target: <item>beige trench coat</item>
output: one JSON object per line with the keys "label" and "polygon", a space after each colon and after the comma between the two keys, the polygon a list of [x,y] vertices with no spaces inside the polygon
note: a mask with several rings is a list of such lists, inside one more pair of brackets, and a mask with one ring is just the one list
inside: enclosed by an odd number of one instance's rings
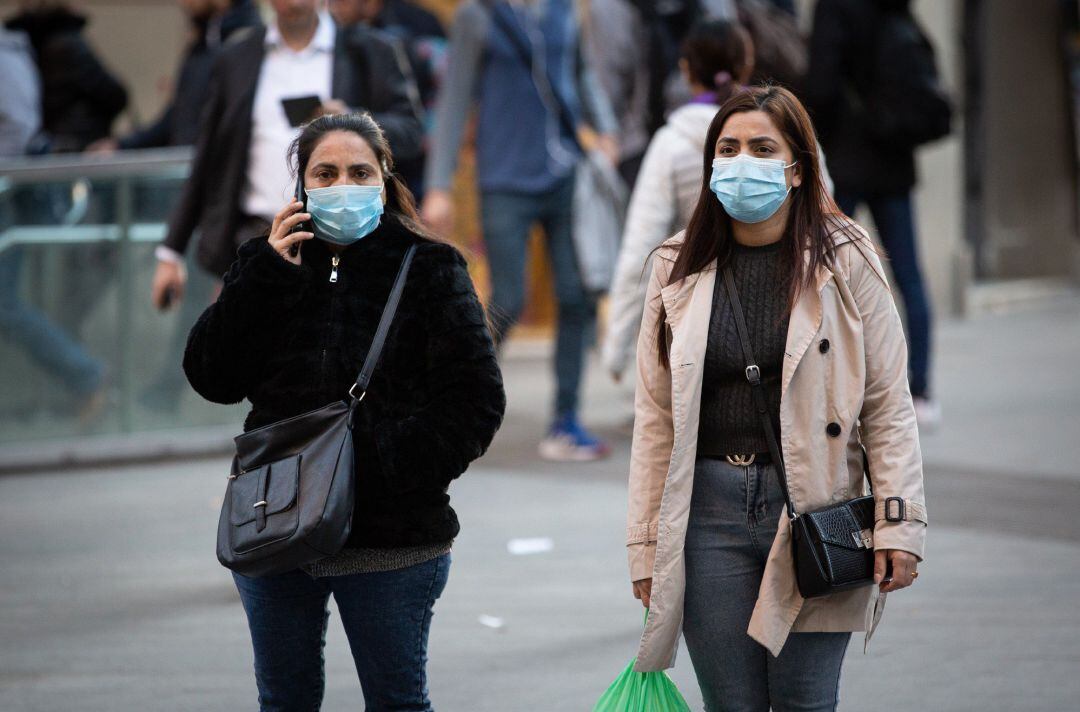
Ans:
{"label": "beige trench coat", "polygon": [[[923,557],[926,519],[920,446],[907,376],[907,349],[901,323],[880,260],[864,231],[851,222],[850,229],[834,231],[835,261],[816,275],[816,288],[804,290],[790,316],[781,381],[781,446],[795,512],[811,511],[864,493],[860,438],[867,451],[878,510],[873,542],[877,549],[901,549]],[[643,672],[673,667],[682,624],[685,583],[684,547],[693,485],[704,359],[717,274],[716,265],[672,285],[667,280],[682,241],[682,233],[664,243],[654,261],[638,344],[638,374],[629,487],[628,546],[631,581],[652,577],[650,614],[641,639],[636,669]],[[875,599],[873,586],[806,601],[799,594],[794,574],[790,527],[785,511],[768,558],[748,634],[777,656],[791,631],[862,631]],[[656,336],[661,302],[666,309],[671,369],[663,369],[657,361]],[[905,521],[884,522],[884,498],[902,496],[906,505]],[[841,425],[840,437],[829,437],[826,427],[833,422]]]}

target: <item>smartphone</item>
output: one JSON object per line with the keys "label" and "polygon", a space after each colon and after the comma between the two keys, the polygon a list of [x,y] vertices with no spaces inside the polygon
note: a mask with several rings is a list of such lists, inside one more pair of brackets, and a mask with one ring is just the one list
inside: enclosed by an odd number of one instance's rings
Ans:
{"label": "smartphone", "polygon": [[[300,213],[306,211],[306,194],[303,188],[303,177],[298,175],[295,190],[295,200],[301,202],[304,206],[300,209]],[[307,222],[300,222],[291,229],[290,233],[305,231],[311,231]],[[290,247],[290,256],[296,257],[299,252],[300,244],[298,241]]]}
{"label": "smartphone", "polygon": [[322,105],[322,100],[316,95],[307,95],[303,96],[282,99],[281,103],[290,124],[294,127],[298,127],[312,119],[315,113]]}

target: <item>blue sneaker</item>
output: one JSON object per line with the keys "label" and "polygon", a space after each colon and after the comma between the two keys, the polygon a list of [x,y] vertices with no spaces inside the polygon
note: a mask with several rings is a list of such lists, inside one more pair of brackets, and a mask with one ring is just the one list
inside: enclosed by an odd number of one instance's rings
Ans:
{"label": "blue sneaker", "polygon": [[598,439],[583,428],[574,414],[567,414],[557,419],[539,446],[539,455],[546,460],[565,462],[581,462],[594,461],[609,456],[611,449],[608,444]]}

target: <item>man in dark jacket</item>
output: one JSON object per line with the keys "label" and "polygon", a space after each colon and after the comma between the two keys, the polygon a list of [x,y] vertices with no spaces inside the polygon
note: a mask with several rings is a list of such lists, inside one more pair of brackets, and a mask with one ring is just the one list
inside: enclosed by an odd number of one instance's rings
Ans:
{"label": "man in dark jacket", "polygon": [[392,47],[375,31],[362,26],[337,29],[328,15],[318,13],[318,0],[270,0],[275,12],[275,22],[224,48],[214,65],[191,172],[169,225],[167,237],[157,251],[158,265],[152,289],[152,301],[160,307],[181,297],[185,279],[181,257],[197,228],[201,231],[196,257],[200,265],[215,276],[223,275],[235,257],[236,246],[267,229],[274,214],[287,202],[294,181],[286,164],[286,149],[299,130],[287,120],[283,101],[316,96],[324,113],[368,110],[385,130],[397,159],[408,159],[420,153],[422,125]]}
{"label": "man in dark jacket", "polygon": [[889,81],[874,74],[879,63],[878,50],[879,31],[888,13],[908,13],[909,0],[820,0],[816,6],[810,48],[809,67],[802,94],[810,110],[824,149],[835,186],[835,197],[841,209],[851,216],[861,202],[868,206],[890,261],[894,278],[903,299],[907,321],[910,355],[910,384],[920,425],[933,427],[941,417],[937,406],[930,397],[928,380],[931,332],[931,312],[918,257],[911,193],[916,183],[914,145],[909,141],[881,136],[863,108],[876,82]]}
{"label": "man in dark jacket", "polygon": [[262,22],[253,0],[180,0],[180,4],[187,15],[195,38],[185,51],[175,82],[174,94],[155,122],[117,139],[102,139],[89,146],[87,150],[105,152],[118,149],[123,150],[194,145],[198,137],[199,122],[210,85],[211,72],[216,57],[231,38],[240,38],[244,33],[240,31],[261,27]]}
{"label": "man in dark jacket", "polygon": [[30,39],[37,60],[42,86],[42,126],[48,137],[50,152],[82,151],[91,142],[109,135],[112,123],[127,105],[128,95],[124,87],[102,64],[82,34],[87,19],[60,3],[44,3],[29,7],[6,22],[8,29],[23,31]]}

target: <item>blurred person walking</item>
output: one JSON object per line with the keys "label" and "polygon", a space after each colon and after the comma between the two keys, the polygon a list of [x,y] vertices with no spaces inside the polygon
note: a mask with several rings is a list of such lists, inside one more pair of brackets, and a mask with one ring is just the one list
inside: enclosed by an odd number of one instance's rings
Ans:
{"label": "blurred person walking", "polygon": [[[212,69],[217,56],[229,41],[235,41],[262,24],[254,0],[180,0],[179,4],[188,18],[193,38],[185,50],[174,84],[174,92],[168,103],[154,122],[119,138],[103,138],[89,145],[86,151],[103,154],[124,150],[193,145],[197,142],[201,115],[208,97]],[[140,397],[141,404],[158,411],[176,412],[187,384],[180,364],[188,330],[212,298],[217,281],[208,275],[192,275],[185,285],[186,295],[161,370]],[[171,211],[176,198],[174,191],[163,191],[160,185],[135,185],[135,208],[140,218],[156,221]],[[193,261],[185,262],[185,273]]]}
{"label": "blurred person walking", "polygon": [[92,143],[87,150],[96,152],[193,145],[197,142],[201,115],[207,101],[213,65],[222,48],[232,39],[243,35],[241,31],[260,27],[262,23],[254,0],[179,0],[179,4],[189,20],[192,39],[186,48],[174,81],[174,91],[165,107],[154,122],[118,138],[105,138]]}
{"label": "blurred person walking", "polygon": [[291,178],[279,159],[299,131],[286,113],[285,102],[293,102],[317,113],[344,113],[355,107],[373,112],[400,158],[411,158],[420,152],[421,124],[392,47],[374,31],[363,26],[337,29],[328,14],[319,14],[320,0],[271,0],[275,21],[224,47],[214,64],[190,174],[170,221],[166,238],[156,251],[158,263],[152,286],[152,302],[160,308],[181,299],[186,279],[182,257],[196,229],[200,231],[196,254],[199,264],[214,276],[223,275],[234,259],[237,245],[267,230],[282,201],[291,193]]}
{"label": "blurred person walking", "polygon": [[835,199],[845,214],[852,215],[860,203],[868,205],[902,297],[911,352],[910,381],[920,426],[933,428],[940,422],[940,408],[932,396],[930,377],[932,338],[932,311],[919,259],[912,192],[916,182],[915,149],[920,143],[940,137],[949,131],[949,106],[940,89],[931,47],[909,11],[910,0],[820,0],[815,9],[809,69],[802,89],[829,158],[836,185]]}
{"label": "blurred person walking", "polygon": [[596,302],[583,285],[575,251],[571,211],[575,170],[583,153],[575,129],[586,120],[601,133],[598,144],[614,164],[617,160],[616,123],[607,100],[580,55],[580,25],[574,0],[468,0],[459,6],[451,29],[450,68],[436,113],[436,132],[426,175],[427,192],[421,212],[426,223],[442,235],[450,233],[455,207],[449,191],[467,118],[474,103],[478,104],[476,146],[482,229],[493,289],[489,306],[497,342],[504,339],[524,308],[527,246],[531,228],[538,223],[543,227],[554,276],[558,315],[554,370],[557,383],[553,421],[539,448],[542,458],[583,462],[608,455],[610,447],[587,431],[579,421],[579,397],[589,336],[595,323]]}
{"label": "blurred person walking", "polygon": [[109,136],[112,124],[128,104],[127,90],[102,63],[83,35],[88,19],[64,3],[38,0],[22,0],[19,13],[5,22],[8,28],[26,33],[33,47],[41,79],[42,127],[48,138],[49,150],[54,153],[80,151],[95,140]]}
{"label": "blurred person walking", "polygon": [[396,175],[386,136],[367,113],[322,116],[305,127],[291,150],[303,189],[303,201],[289,201],[277,213],[268,233],[245,242],[225,278],[222,294],[192,329],[184,366],[193,387],[208,400],[221,403],[252,402],[245,432],[346,399],[374,338],[379,319],[407,250],[416,248],[396,317],[353,426],[356,490],[351,532],[343,550],[302,569],[259,578],[233,574],[250,626],[261,710],[318,710],[325,686],[323,656],[330,594],[334,596],[351,648],[367,711],[431,710],[426,681],[427,644],[434,604],[447,584],[451,546],[460,528],[446,489],[486,449],[501,422],[506,402],[493,344],[464,260],[455,248],[428,237],[419,226],[411,194]]}
{"label": "blurred person walking", "polygon": [[[800,102],[786,88],[749,88],[729,98],[711,123],[705,143],[700,198],[686,231],[663,243],[654,257],[637,354],[638,384],[629,486],[628,551],[634,594],[650,609],[637,660],[640,672],[672,667],[680,633],[684,634],[707,710],[836,710],[842,662],[852,631],[874,632],[884,594],[912,585],[924,550],[926,519],[919,437],[907,378],[906,343],[882,264],[864,230],[840,213],[821,180],[813,126]],[[863,494],[865,456],[876,506],[872,538],[875,584],[804,600],[797,585],[789,508],[802,515]],[[753,402],[752,383],[763,387],[764,411]],[[751,351],[758,360],[756,372],[747,367]]]}
{"label": "blurred person walking", "polygon": [[651,253],[665,240],[685,228],[698,201],[702,177],[699,159],[708,128],[720,105],[749,80],[754,67],[753,50],[748,33],[735,22],[712,20],[696,24],[684,39],[678,66],[693,96],[690,103],[675,110],[649,143],[631,198],[608,305],[608,320],[602,346],[604,368],[619,381],[632,356],[642,312]]}
{"label": "blurred person walking", "polygon": [[[105,367],[100,361],[87,353],[83,346],[41,312],[25,302],[20,294],[20,277],[24,258],[23,246],[14,244],[0,252],[0,332],[7,341],[26,353],[34,362],[63,383],[76,400],[79,420],[86,424],[105,404]],[[0,28],[0,76],[5,77],[4,91],[0,92],[0,164],[4,159],[25,155],[41,133],[41,87],[30,40],[24,33]],[[36,186],[11,187],[0,187],[0,234],[13,224],[38,222],[42,217],[33,214],[39,202],[34,199]]]}

